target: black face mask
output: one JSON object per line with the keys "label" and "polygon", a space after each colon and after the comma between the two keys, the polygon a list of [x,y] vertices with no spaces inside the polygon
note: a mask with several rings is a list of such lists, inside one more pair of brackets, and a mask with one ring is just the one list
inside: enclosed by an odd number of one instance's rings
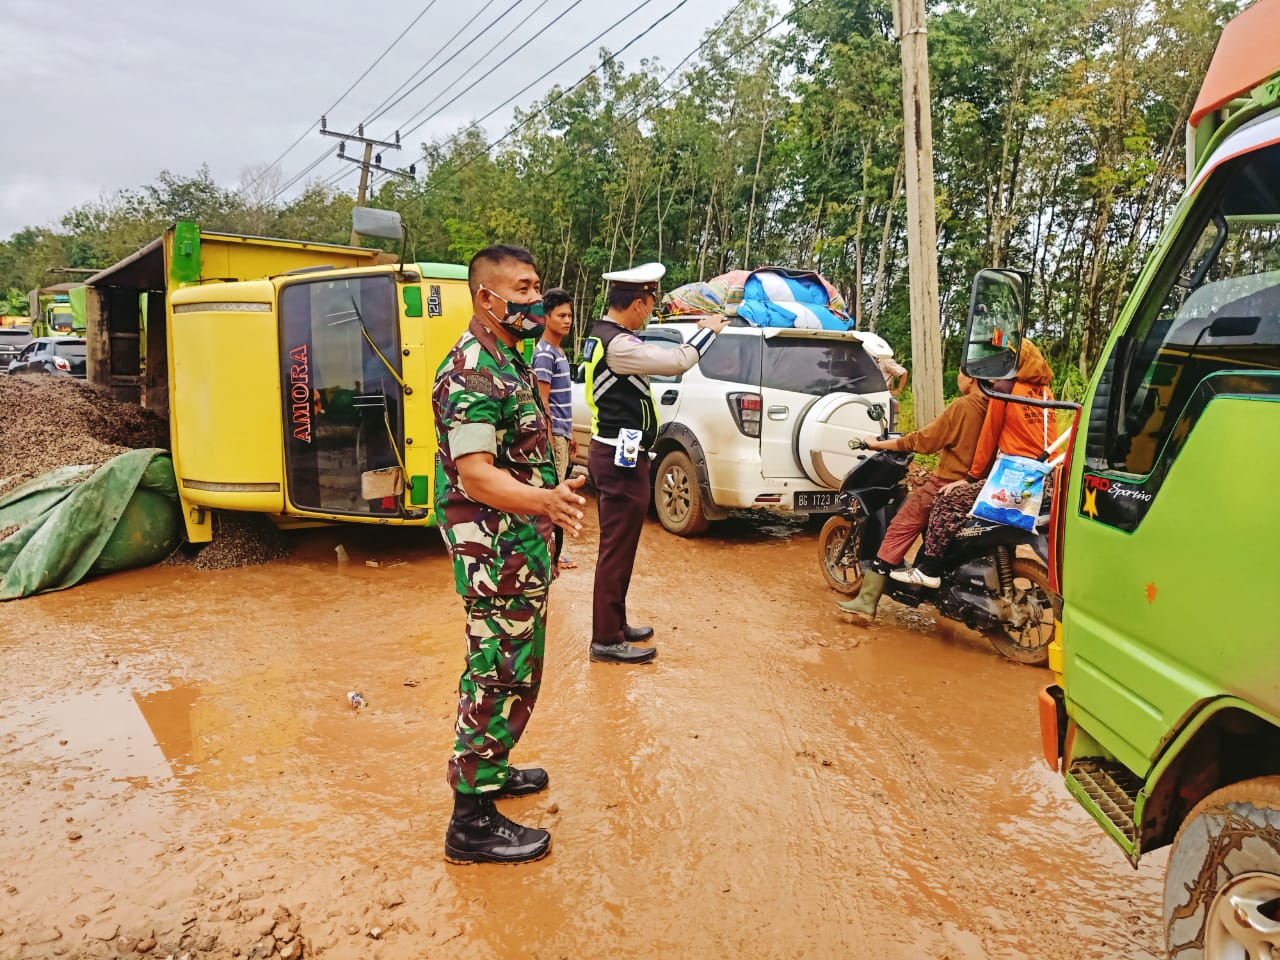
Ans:
{"label": "black face mask", "polygon": [[543,301],[539,299],[528,303],[517,303],[502,297],[486,287],[480,288],[507,303],[504,317],[499,317],[490,310],[490,317],[518,340],[540,337],[545,329],[545,313]]}

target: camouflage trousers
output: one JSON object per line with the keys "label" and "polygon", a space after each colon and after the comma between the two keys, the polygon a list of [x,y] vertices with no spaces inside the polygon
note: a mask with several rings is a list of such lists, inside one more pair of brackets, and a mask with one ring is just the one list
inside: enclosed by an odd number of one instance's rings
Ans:
{"label": "camouflage trousers", "polygon": [[448,782],[457,793],[488,793],[500,789],[508,777],[508,753],[520,739],[536,702],[543,669],[547,595],[543,594],[487,597],[465,597],[467,646],[466,663],[459,684],[459,700],[454,751],[448,766]]}

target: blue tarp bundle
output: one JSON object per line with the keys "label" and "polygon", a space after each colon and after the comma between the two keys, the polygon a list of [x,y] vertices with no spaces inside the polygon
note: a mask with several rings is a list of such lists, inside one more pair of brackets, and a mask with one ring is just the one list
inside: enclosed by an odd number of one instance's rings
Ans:
{"label": "blue tarp bundle", "polygon": [[837,330],[852,329],[852,321],[843,313],[832,309],[830,295],[821,280],[814,274],[795,274],[772,270],[762,270],[751,274],[744,287],[743,301],[737,314],[756,326]]}
{"label": "blue tarp bundle", "polygon": [[663,298],[660,314],[665,320],[711,314],[722,314],[740,317],[755,326],[836,330],[853,330],[854,322],[837,290],[817,273],[776,267],[768,267],[753,271],[732,271],[710,280],[690,283],[674,289]]}

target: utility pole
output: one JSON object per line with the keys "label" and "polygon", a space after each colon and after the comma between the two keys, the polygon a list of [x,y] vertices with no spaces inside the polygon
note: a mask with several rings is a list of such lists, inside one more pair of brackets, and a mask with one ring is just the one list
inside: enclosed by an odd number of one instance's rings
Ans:
{"label": "utility pole", "polygon": [[904,112],[904,149],[906,165],[907,222],[912,343],[912,386],[916,424],[921,427],[943,412],[942,358],[937,266],[937,238],[925,0],[893,0],[894,24],[901,46]]}
{"label": "utility pole", "polygon": [[[385,141],[364,137],[363,123],[357,126],[357,132],[353,134],[330,131],[327,127],[327,118],[322,116],[320,120],[320,135],[339,139],[338,158],[358,164],[362,167],[358,191],[357,206],[365,206],[369,182],[370,169],[413,180],[416,172],[414,164],[409,166],[408,172],[382,167],[382,154],[373,155],[374,146],[397,150],[401,149],[399,130],[394,133],[394,141]],[[346,156],[346,141],[353,141],[364,145],[362,160]],[[360,245],[357,233],[352,230],[350,242],[352,246]]]}

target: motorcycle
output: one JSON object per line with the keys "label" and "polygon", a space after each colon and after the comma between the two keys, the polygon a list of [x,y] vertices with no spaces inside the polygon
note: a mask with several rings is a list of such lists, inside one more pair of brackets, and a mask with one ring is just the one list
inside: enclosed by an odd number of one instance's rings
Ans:
{"label": "motorcycle", "polygon": [[[1048,549],[1044,531],[1048,526],[1047,500],[1034,532],[969,516],[944,555],[940,586],[935,588],[889,580],[884,594],[914,609],[927,602],[945,618],[960,622],[984,635],[1005,658],[1021,663],[1042,666],[1048,662],[1048,652],[1061,602],[1050,589],[1047,566]],[[877,450],[855,465],[845,478],[837,498],[837,512],[827,520],[819,537],[819,554],[824,576],[831,587],[842,594],[857,594],[863,580],[862,566],[875,558],[888,525],[909,493],[905,481],[914,453]],[[1020,547],[1029,547],[1037,559],[1018,555]]]}

